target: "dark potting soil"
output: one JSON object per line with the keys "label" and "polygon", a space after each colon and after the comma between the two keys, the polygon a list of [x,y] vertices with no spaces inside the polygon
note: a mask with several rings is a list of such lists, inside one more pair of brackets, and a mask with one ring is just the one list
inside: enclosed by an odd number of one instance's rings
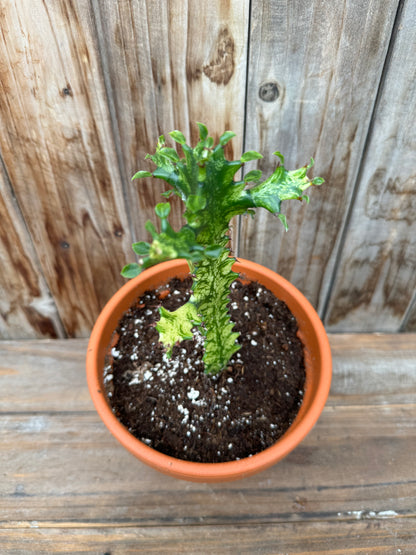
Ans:
{"label": "dark potting soil", "polygon": [[289,427],[299,410],[303,395],[305,375],[302,343],[297,336],[297,322],[285,304],[264,287],[256,283],[243,284],[239,280],[232,284],[230,294],[230,313],[242,347],[232,358],[228,367],[215,378],[204,374],[202,361],[203,351],[201,334],[174,347],[172,357],[168,359],[159,341],[155,325],[159,317],[158,309],[161,304],[170,311],[179,308],[189,297],[190,279],[183,281],[174,278],[169,284],[155,291],[148,291],[123,315],[117,331],[119,337],[108,358],[104,380],[108,397],[115,415],[133,435],[156,450],[180,459],[199,462],[219,462],[235,460],[253,455],[272,445]]}

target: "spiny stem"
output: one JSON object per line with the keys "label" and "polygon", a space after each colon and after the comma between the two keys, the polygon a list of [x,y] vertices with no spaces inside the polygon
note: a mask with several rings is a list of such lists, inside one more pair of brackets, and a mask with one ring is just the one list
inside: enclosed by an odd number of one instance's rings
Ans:
{"label": "spiny stem", "polygon": [[198,312],[202,317],[202,327],[205,338],[205,353],[203,358],[205,366],[205,372],[210,375],[214,375],[220,372],[228,363],[231,357],[241,346],[236,342],[240,334],[232,331],[234,326],[230,319],[228,307],[229,301],[229,288],[231,284],[238,275],[231,269],[235,259],[230,257],[228,250],[224,249],[223,253],[216,259],[206,259],[198,265],[194,282],[193,293]]}

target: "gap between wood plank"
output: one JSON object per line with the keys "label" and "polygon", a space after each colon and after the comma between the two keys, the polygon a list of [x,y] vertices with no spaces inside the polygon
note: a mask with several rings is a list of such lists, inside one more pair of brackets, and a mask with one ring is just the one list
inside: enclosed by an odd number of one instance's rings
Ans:
{"label": "gap between wood plank", "polygon": [[[250,56],[251,34],[252,6],[252,0],[249,0],[248,11],[247,45],[246,60],[246,72],[245,87],[243,128],[242,147],[242,153],[244,153],[246,148],[247,130],[248,99],[249,70],[250,66]],[[242,215],[237,216],[237,223],[236,244],[234,249],[236,258],[240,255]],[[242,168],[242,178],[245,176],[244,168]]]}

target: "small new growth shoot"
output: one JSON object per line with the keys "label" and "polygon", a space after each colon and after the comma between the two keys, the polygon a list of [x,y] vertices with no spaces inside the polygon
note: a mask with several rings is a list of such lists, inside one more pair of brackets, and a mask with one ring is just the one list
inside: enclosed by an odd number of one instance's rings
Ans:
{"label": "small new growth shoot", "polygon": [[[304,192],[310,185],[322,185],[323,179],[317,176],[312,181],[306,175],[313,163],[293,171],[285,170],[283,154],[274,152],[281,162],[272,174],[261,182],[262,173],[259,169],[248,172],[242,180],[234,181],[234,176],[245,162],[262,158],[260,153],[253,151],[245,152],[239,160],[229,161],[224,156],[224,147],[236,134],[227,130],[220,138],[216,146],[205,125],[198,123],[200,140],[194,148],[188,145],[181,131],[172,131],[169,136],[181,146],[184,158],[180,157],[175,149],[167,147],[163,135],[159,139],[155,154],[146,156],[157,166],[154,172],[139,171],[132,178],[152,177],[163,179],[172,188],[163,195],[167,198],[177,194],[185,204],[184,218],[186,222],[179,231],[174,231],[168,221],[171,206],[167,201],[156,206],[155,211],[161,222],[160,234],[149,220],[145,226],[152,238],[152,243],[142,242],[134,243],[132,247],[139,258],[140,263],[129,264],[123,268],[122,275],[127,278],[133,278],[143,270],[163,261],[182,258],[187,259],[193,279],[192,296],[186,304],[172,312],[160,307],[160,319],[156,326],[162,342],[170,357],[174,345],[183,340],[192,338],[194,328],[198,327],[204,337],[204,358],[205,372],[210,375],[218,374],[228,363],[231,357],[240,347],[237,341],[239,334],[234,331],[228,309],[230,284],[238,277],[231,267],[235,261],[228,249],[230,221],[235,216],[249,213],[253,215],[253,209],[261,207],[277,215],[287,230],[286,218],[280,211],[282,201],[292,199],[310,201]],[[248,188],[247,183],[256,183]]]}

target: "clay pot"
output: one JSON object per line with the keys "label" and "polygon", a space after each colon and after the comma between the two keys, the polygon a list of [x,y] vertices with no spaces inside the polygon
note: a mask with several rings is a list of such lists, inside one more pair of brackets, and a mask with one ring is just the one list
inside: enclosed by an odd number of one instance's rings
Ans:
{"label": "clay pot", "polygon": [[87,355],[87,377],[90,393],[98,413],[109,430],[120,442],[126,448],[141,461],[162,472],[181,479],[204,482],[228,481],[250,476],[271,466],[291,452],[305,437],[319,418],[327,399],[331,383],[332,367],[330,347],[324,327],[315,310],[306,298],[289,282],[274,272],[258,264],[240,259],[232,268],[242,276],[260,283],[286,303],[298,321],[299,330],[298,334],[304,345],[306,374],[305,393],[300,410],[294,422],[283,436],[272,446],[260,453],[248,458],[224,463],[196,463],[173,458],[154,450],[137,439],[121,424],[113,413],[106,398],[103,382],[104,360],[109,348],[113,333],[122,315],[144,291],[154,288],[169,281],[173,277],[185,278],[189,273],[188,264],[183,260],[178,260],[165,262],[146,270],[142,274],[128,282],[111,298],[97,319],[90,338]]}

